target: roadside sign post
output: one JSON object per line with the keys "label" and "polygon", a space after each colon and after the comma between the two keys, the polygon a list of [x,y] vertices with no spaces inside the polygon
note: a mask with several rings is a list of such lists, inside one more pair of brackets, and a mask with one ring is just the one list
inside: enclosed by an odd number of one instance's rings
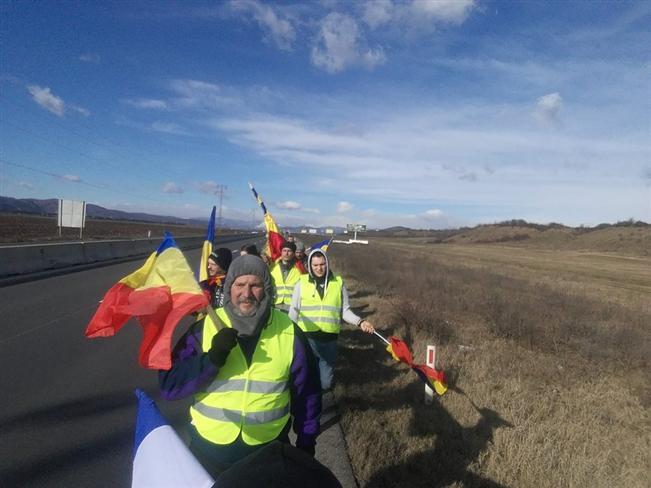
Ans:
{"label": "roadside sign post", "polygon": [[[435,368],[436,360],[436,345],[427,345],[426,361],[426,365]],[[425,384],[425,396],[424,398],[425,404],[432,404],[433,400],[434,392],[432,388]]]}
{"label": "roadside sign post", "polygon": [[80,230],[79,239],[81,240],[83,236],[83,229],[85,225],[86,209],[86,201],[78,201],[59,199],[58,204],[58,236],[62,237],[62,227],[79,228]]}
{"label": "roadside sign post", "polygon": [[364,244],[368,244],[368,240],[357,240],[357,232],[366,232],[366,224],[347,224],[347,230],[346,228],[347,233],[354,232],[354,237],[347,242],[350,244],[355,243]]}

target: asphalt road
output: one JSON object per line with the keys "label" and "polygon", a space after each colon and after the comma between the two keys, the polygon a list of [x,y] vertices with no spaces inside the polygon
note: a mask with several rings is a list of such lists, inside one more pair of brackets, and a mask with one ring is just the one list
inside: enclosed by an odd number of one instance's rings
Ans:
{"label": "asphalt road", "polygon": [[[137,268],[139,260],[9,286],[0,289],[0,487],[32,487],[125,487],[130,486],[136,407],[135,388],[141,388],[158,399],[157,372],[138,367],[137,356],[142,330],[134,321],[129,322],[115,337],[104,339],[85,339],[84,330],[104,293],[121,278]],[[159,408],[177,429],[185,422],[189,400],[176,402],[157,401]],[[199,266],[199,250],[185,252],[191,267]],[[177,329],[177,338],[191,321],[186,319]],[[227,243],[231,249],[238,249],[245,241]]]}

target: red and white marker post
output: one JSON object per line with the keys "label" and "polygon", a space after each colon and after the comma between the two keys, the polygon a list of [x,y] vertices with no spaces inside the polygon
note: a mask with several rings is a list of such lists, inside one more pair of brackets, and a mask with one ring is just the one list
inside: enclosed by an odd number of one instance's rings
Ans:
{"label": "red and white marker post", "polygon": [[[436,360],[436,345],[427,345],[426,361],[426,365],[435,368]],[[425,399],[424,397],[425,404],[432,404],[434,395],[434,390],[429,386],[425,384]]]}

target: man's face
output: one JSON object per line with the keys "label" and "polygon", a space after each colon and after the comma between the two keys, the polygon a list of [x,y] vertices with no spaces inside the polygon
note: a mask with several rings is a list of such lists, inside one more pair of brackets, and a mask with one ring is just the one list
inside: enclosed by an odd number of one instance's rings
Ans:
{"label": "man's face", "polygon": [[324,276],[326,271],[326,258],[320,255],[314,255],[311,260],[311,268],[314,275],[319,278]]}
{"label": "man's face", "polygon": [[263,279],[256,275],[243,275],[236,278],[233,283],[231,289],[231,301],[234,306],[235,310],[238,315],[246,317],[255,315],[260,306],[260,302],[265,297]]}
{"label": "man's face", "polygon": [[293,249],[287,248],[283,248],[281,251],[281,258],[283,262],[287,263],[291,261],[293,259],[294,255],[294,251],[291,250]]}
{"label": "man's face", "polygon": [[207,264],[208,276],[212,277],[217,275],[219,272],[219,274],[223,274],[224,272],[221,268],[214,260],[209,258]]}
{"label": "man's face", "polygon": [[302,260],[305,256],[305,252],[301,250],[297,250],[295,253],[295,256],[297,260]]}

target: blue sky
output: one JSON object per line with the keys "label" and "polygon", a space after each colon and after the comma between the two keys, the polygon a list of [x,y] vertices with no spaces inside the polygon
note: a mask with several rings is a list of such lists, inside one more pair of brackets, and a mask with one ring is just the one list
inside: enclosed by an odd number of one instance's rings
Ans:
{"label": "blue sky", "polygon": [[2,46],[0,53],[0,194],[22,198],[71,198],[119,209],[189,217],[208,217],[219,185],[226,185],[225,217],[261,220],[246,183],[251,180],[281,225],[344,225],[352,221],[378,228],[393,225],[437,228],[523,218],[531,221],[589,225],[632,218],[651,221],[651,2],[601,1],[561,2],[432,1],[414,0],[279,2],[243,0],[219,2],[5,2],[0,5]]}

